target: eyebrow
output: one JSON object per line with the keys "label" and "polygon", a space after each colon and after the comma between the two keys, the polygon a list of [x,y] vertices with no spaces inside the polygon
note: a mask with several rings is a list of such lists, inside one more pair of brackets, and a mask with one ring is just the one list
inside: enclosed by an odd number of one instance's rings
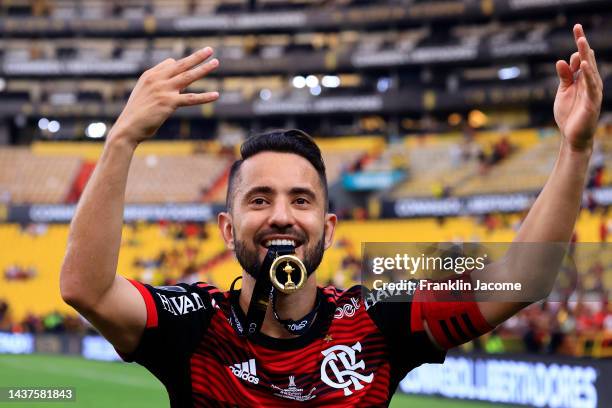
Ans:
{"label": "eyebrow", "polygon": [[309,197],[310,199],[314,201],[316,199],[316,195],[314,191],[308,188],[302,187],[295,187],[290,190],[290,195],[305,195]]}
{"label": "eyebrow", "polygon": [[268,186],[255,186],[247,191],[245,194],[245,197],[249,197],[255,194],[272,194],[276,191],[274,189]]}

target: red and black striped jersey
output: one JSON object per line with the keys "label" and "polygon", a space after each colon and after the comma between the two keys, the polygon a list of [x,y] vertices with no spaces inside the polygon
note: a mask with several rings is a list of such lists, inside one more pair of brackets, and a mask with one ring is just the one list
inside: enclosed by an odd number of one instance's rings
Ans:
{"label": "red and black striped jersey", "polygon": [[434,346],[420,325],[418,330],[411,330],[411,302],[382,302],[380,296],[362,296],[363,287],[358,286],[342,291],[332,287],[318,288],[322,301],[314,323],[304,335],[289,339],[276,339],[260,333],[250,337],[240,337],[230,323],[230,315],[233,311],[230,294],[204,283],[163,287],[154,287],[133,282],[143,296],[147,309],[147,324],[136,352],[125,359],[140,363],[153,373],[166,387],[172,407],[281,407],[304,406],[365,407],[387,406],[400,380],[412,369],[426,362],[442,363],[446,354]]}

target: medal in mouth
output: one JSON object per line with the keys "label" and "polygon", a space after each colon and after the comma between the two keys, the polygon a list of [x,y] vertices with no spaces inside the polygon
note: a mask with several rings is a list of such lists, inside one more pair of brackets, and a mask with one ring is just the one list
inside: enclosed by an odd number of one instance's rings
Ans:
{"label": "medal in mouth", "polygon": [[295,241],[288,239],[275,239],[267,242],[268,251],[276,255],[269,269],[269,275],[270,281],[276,290],[285,294],[290,294],[296,292],[304,286],[307,278],[307,272],[304,264],[295,254]]}
{"label": "medal in mouth", "polygon": [[285,294],[291,294],[301,289],[304,285],[306,281],[307,273],[306,269],[302,261],[294,255],[280,255],[274,260],[270,268],[270,280],[275,289]]}

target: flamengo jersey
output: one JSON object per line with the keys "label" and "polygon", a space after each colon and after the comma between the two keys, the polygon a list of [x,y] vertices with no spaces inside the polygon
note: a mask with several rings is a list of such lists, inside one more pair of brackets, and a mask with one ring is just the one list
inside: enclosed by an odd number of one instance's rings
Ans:
{"label": "flamengo jersey", "polygon": [[222,292],[210,285],[202,284],[154,287],[131,281],[144,298],[147,310],[147,323],[139,345],[134,353],[123,357],[128,361],[136,361],[148,369],[166,386],[172,407],[288,407],[299,406],[368,407],[387,406],[400,380],[412,369],[426,362],[442,363],[446,353],[434,347],[424,331],[411,330],[411,302],[383,302],[373,296],[362,297],[362,287],[357,286],[342,292],[333,287],[319,288],[322,299],[317,318],[305,335],[290,339],[275,339],[260,333],[250,338],[240,337],[228,321],[232,311],[229,292]]}

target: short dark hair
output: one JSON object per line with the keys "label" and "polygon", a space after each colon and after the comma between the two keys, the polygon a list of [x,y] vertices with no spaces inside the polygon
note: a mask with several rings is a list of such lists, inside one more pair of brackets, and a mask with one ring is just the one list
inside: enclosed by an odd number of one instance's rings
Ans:
{"label": "short dark hair", "polygon": [[240,158],[233,163],[230,170],[229,177],[226,200],[227,211],[231,211],[233,203],[233,193],[242,163],[249,158],[259,153],[267,151],[292,153],[300,156],[304,158],[314,167],[318,174],[324,193],[325,210],[328,211],[328,189],[325,165],[319,148],[311,136],[301,130],[295,129],[280,129],[254,135],[247,138],[240,148]]}

